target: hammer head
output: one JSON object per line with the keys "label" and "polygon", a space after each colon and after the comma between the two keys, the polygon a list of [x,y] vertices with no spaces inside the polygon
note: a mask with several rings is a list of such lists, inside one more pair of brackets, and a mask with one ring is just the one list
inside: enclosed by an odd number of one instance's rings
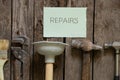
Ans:
{"label": "hammer head", "polygon": [[81,49],[85,51],[91,51],[93,48],[93,43],[88,40],[83,40],[81,44]]}
{"label": "hammer head", "polygon": [[12,46],[28,46],[30,42],[29,43],[29,38],[26,36],[22,35],[20,36],[14,37],[12,41]]}
{"label": "hammer head", "polygon": [[98,45],[93,44],[91,41],[87,40],[77,41],[78,40],[73,40],[72,42],[72,46],[76,48],[80,49],[80,48],[85,51],[98,50],[102,50],[102,47]]}
{"label": "hammer head", "polygon": [[112,44],[107,44],[106,42],[105,46],[104,44],[105,48],[112,47],[116,50],[119,51],[120,49],[120,42],[114,41],[116,42],[110,43]]}
{"label": "hammer head", "polygon": [[113,45],[112,46],[116,49],[120,49],[120,42],[113,42]]}

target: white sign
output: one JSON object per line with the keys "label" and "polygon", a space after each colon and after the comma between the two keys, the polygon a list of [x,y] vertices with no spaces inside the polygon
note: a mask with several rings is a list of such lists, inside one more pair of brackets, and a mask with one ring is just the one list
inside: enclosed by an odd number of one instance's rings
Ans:
{"label": "white sign", "polygon": [[65,7],[44,7],[44,20],[43,25],[44,23],[43,33],[44,31],[43,36],[46,37],[86,37],[86,9],[88,8],[73,8],[67,7],[69,8]]}

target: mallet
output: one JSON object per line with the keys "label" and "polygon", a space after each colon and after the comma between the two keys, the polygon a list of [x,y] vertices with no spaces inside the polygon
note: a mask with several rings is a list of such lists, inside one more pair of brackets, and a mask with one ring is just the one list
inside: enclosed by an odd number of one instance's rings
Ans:
{"label": "mallet", "polygon": [[8,59],[7,58],[7,53],[9,46],[9,40],[4,39],[0,39],[0,80],[4,80],[4,70],[3,69],[5,64]]}
{"label": "mallet", "polygon": [[90,70],[90,55],[89,51],[94,50],[102,50],[102,47],[94,44],[88,40],[78,41],[80,40],[73,40],[72,42],[72,46],[79,49],[81,48],[84,52],[85,51],[86,54],[83,53],[83,62],[82,69],[83,67],[82,72],[82,80],[90,80],[90,72],[89,74]]}
{"label": "mallet", "polygon": [[38,53],[45,56],[46,70],[46,75],[45,80],[53,80],[53,63],[55,63],[55,56],[62,54],[64,51],[65,47],[67,44],[60,42],[45,41],[40,41],[38,42],[34,42],[33,45],[34,43],[37,47],[37,49]]}
{"label": "mallet", "polygon": [[119,80],[119,72],[118,74],[119,68],[119,55],[120,51],[119,53],[120,47],[120,42],[114,42],[111,44],[105,44],[105,48],[112,47],[116,50],[116,55],[115,53],[116,57],[115,61],[115,65],[116,69],[115,67],[115,73],[114,80]]}

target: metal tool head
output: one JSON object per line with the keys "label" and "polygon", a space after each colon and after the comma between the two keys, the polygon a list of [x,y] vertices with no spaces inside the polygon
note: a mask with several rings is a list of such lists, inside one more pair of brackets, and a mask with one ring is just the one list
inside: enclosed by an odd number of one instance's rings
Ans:
{"label": "metal tool head", "polygon": [[72,46],[76,48],[80,49],[80,48],[85,51],[98,50],[102,50],[102,47],[98,45],[93,44],[91,41],[87,40],[77,41],[79,40],[73,40],[72,42]]}
{"label": "metal tool head", "polygon": [[120,47],[120,42],[115,41],[115,42],[108,44],[109,43],[105,43],[104,47],[107,48],[112,47],[117,51],[115,52],[119,53]]}
{"label": "metal tool head", "polygon": [[120,49],[120,42],[113,42],[112,46],[116,49]]}
{"label": "metal tool head", "polygon": [[18,46],[18,44],[26,46],[28,46],[30,42],[29,43],[29,38],[26,36],[22,35],[20,36],[14,37],[12,41],[13,44],[17,44]]}

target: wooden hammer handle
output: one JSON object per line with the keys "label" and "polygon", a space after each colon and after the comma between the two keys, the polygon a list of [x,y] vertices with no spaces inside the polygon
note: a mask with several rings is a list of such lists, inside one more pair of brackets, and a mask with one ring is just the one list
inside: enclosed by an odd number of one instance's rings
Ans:
{"label": "wooden hammer handle", "polygon": [[53,80],[53,64],[52,63],[48,63],[47,65],[46,63],[46,75],[45,80]]}
{"label": "wooden hammer handle", "polygon": [[90,53],[85,53],[84,51],[83,55],[83,59],[82,70],[82,80],[90,80],[90,61],[91,63],[90,57]]}

